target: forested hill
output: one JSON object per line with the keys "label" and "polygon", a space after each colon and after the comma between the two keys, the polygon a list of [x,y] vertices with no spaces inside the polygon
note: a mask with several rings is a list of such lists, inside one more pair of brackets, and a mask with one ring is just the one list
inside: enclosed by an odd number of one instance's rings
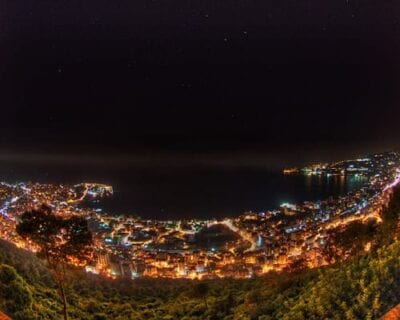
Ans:
{"label": "forested hill", "polygon": [[[245,280],[235,280],[229,279],[206,282],[195,282],[187,280],[171,280],[141,279],[133,281],[121,280],[112,281],[94,276],[87,275],[78,270],[71,272],[67,294],[69,305],[69,314],[71,319],[109,319],[162,320],[183,319],[187,320],[204,319],[212,320],[289,319],[377,319],[400,302],[400,241],[396,239],[398,216],[400,209],[400,194],[397,190],[390,207],[384,214],[384,223],[375,229],[373,233],[372,248],[368,253],[358,254],[348,260],[339,262],[332,266],[313,270],[300,269],[290,273],[272,273],[261,278]],[[30,253],[19,249],[8,243],[0,240],[0,309],[15,319],[60,319],[62,307],[55,286],[48,271],[42,262]],[[363,239],[363,234],[353,234],[353,239]],[[367,239],[371,242],[371,233]]]}

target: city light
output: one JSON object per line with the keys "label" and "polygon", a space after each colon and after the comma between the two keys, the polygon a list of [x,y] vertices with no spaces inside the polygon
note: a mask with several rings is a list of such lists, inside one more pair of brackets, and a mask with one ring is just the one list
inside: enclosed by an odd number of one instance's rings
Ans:
{"label": "city light", "polygon": [[349,224],[356,221],[363,223],[371,221],[382,222],[381,213],[391,199],[392,189],[400,183],[400,157],[397,153],[391,152],[353,160],[347,160],[335,163],[314,164],[301,170],[293,171],[289,174],[309,174],[309,172],[327,176],[344,175],[364,177],[366,182],[364,186],[359,189],[338,197],[300,203],[291,203],[285,202],[276,210],[257,212],[246,212],[241,215],[218,220],[208,220],[194,219],[182,221],[167,221],[145,220],[138,217],[109,215],[100,208],[87,208],[81,205],[84,202],[97,202],[113,195],[112,187],[103,184],[83,183],[76,185],[59,185],[34,183],[0,184],[1,199],[0,216],[0,237],[32,251],[37,250],[31,243],[22,241],[14,230],[20,214],[44,203],[52,207],[55,214],[67,217],[74,215],[85,216],[93,235],[95,254],[93,260],[85,264],[86,271],[114,279],[120,277],[138,278],[143,276],[156,277],[200,279],[228,277],[245,278],[261,275],[272,270],[281,271],[298,259],[304,259],[309,267],[316,267],[327,264],[323,254],[323,249],[327,242],[326,231],[345,228]]}

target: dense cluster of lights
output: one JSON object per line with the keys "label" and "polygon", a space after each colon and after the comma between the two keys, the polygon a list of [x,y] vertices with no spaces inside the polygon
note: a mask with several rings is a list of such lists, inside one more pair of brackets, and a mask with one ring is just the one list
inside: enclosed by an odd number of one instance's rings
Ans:
{"label": "dense cluster of lights", "polygon": [[330,164],[316,164],[298,171],[292,169],[286,173],[303,172],[307,174],[364,176],[367,182],[365,186],[360,189],[338,197],[318,201],[293,204],[285,203],[275,210],[260,212],[247,212],[237,217],[218,220],[202,220],[168,221],[145,220],[137,217],[105,214],[100,208],[90,209],[80,205],[86,201],[95,201],[112,195],[113,191],[111,186],[93,183],[84,183],[77,185],[61,185],[26,183],[9,184],[5,183],[0,184],[0,237],[31,250],[36,250],[31,244],[23,241],[18,237],[15,231],[18,216],[25,211],[45,203],[52,207],[55,213],[63,216],[78,215],[86,216],[94,237],[95,257],[86,267],[87,271],[101,274],[111,277],[138,277],[143,276],[181,278],[251,277],[273,270],[282,270],[298,259],[304,259],[310,268],[326,264],[322,251],[327,241],[328,230],[344,228],[350,223],[356,221],[366,222],[373,220],[379,223],[381,210],[389,203],[393,187],[400,183],[400,158],[397,153],[391,152],[353,160],[348,160]]}

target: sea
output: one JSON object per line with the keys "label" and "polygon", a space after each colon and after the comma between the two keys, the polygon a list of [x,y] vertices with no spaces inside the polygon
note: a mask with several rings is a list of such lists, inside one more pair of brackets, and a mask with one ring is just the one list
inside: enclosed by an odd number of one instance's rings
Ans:
{"label": "sea", "polygon": [[325,199],[331,196],[335,197],[360,188],[367,183],[366,178],[351,176],[344,177],[308,176],[302,174],[284,175],[281,169],[256,166],[252,167],[230,167],[201,165],[197,166],[178,166],[114,165],[102,165],[84,164],[77,162],[66,165],[61,161],[48,163],[40,161],[24,161],[14,162],[0,161],[0,180],[8,182],[24,182],[28,181],[46,183],[78,183],[83,181],[104,183],[112,185],[114,189],[114,196],[97,204],[103,211],[114,214],[137,215],[146,219],[158,219],[162,220],[199,218],[204,219],[230,217],[236,216],[246,211],[261,212],[274,209],[286,202],[293,203]]}

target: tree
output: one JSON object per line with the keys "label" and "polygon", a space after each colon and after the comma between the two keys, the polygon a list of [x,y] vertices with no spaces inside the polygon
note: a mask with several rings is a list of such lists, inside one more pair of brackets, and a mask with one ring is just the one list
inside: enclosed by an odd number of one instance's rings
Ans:
{"label": "tree", "polygon": [[208,284],[204,282],[201,282],[194,285],[193,290],[193,296],[196,298],[203,299],[206,309],[208,309],[207,296],[210,290],[209,286]]}
{"label": "tree", "polygon": [[63,311],[64,319],[68,319],[67,306],[67,302],[65,293],[66,269],[70,264],[80,264],[84,263],[90,259],[92,250],[91,244],[92,240],[91,234],[88,228],[86,219],[83,217],[74,216],[67,218],[54,214],[48,206],[42,205],[40,208],[28,211],[21,215],[17,228],[17,233],[23,238],[31,241],[38,251],[38,255],[46,259],[49,269],[52,271],[53,277],[58,286],[63,305]]}
{"label": "tree", "polygon": [[300,273],[307,269],[307,262],[305,258],[301,257],[293,261],[285,267],[285,271],[293,273]]}

